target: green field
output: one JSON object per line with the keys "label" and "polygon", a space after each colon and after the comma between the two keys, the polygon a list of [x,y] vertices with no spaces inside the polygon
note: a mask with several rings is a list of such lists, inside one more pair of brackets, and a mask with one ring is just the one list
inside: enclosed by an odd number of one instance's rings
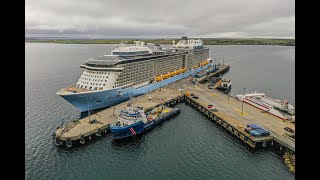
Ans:
{"label": "green field", "polygon": [[[60,40],[62,39],[54,40],[48,40],[42,39],[44,40],[37,39],[27,38],[26,37],[25,42],[57,43],[68,44],[118,44],[121,42],[125,42],[129,44],[133,44],[133,41],[137,40],[141,40],[147,43],[162,44],[172,44],[173,40],[177,43],[180,39],[78,39],[80,40],[74,39],[69,39]],[[295,46],[295,39],[264,39],[260,38],[244,39],[226,39],[206,38],[202,38],[202,41],[203,39],[205,45],[274,45],[291,46]]]}

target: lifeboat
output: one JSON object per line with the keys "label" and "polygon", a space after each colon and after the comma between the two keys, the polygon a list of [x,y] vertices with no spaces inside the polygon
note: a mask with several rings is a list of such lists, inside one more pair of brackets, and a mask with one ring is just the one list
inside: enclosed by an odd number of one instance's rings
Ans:
{"label": "lifeboat", "polygon": [[199,67],[196,65],[193,66],[195,70],[196,69]]}
{"label": "lifeboat", "polygon": [[167,74],[163,74],[162,77],[162,79],[166,79],[170,76]]}
{"label": "lifeboat", "polygon": [[176,75],[175,71],[171,72],[170,71],[169,76],[172,77]]}
{"label": "lifeboat", "polygon": [[186,66],[185,68],[181,68],[180,71],[183,73],[187,71],[187,70]]}
{"label": "lifeboat", "polygon": [[204,61],[204,65],[207,65],[208,63],[208,61]]}
{"label": "lifeboat", "polygon": [[160,76],[156,76],[155,80],[157,81],[155,82],[158,82],[162,80],[162,77]]}
{"label": "lifeboat", "polygon": [[177,74],[181,74],[181,70],[179,69],[180,70],[176,70],[175,73]]}
{"label": "lifeboat", "polygon": [[200,66],[203,66],[204,64],[204,62],[200,62]]}

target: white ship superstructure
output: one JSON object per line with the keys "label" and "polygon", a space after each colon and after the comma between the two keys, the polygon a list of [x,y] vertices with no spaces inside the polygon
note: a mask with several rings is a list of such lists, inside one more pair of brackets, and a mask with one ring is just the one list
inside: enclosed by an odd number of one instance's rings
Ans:
{"label": "white ship superstructure", "polygon": [[241,95],[243,94],[238,94],[237,93],[236,98],[249,104],[272,114],[282,119],[287,120],[292,118],[292,115],[291,117],[280,112],[277,110],[280,110],[287,113],[287,114],[294,115],[295,113],[295,108],[290,104],[286,100],[282,101],[268,97],[263,93],[259,93],[255,91],[255,92],[247,94]]}
{"label": "white ship superstructure", "polygon": [[190,39],[184,37],[170,48],[163,48],[159,45],[151,44],[146,44],[141,41],[135,41],[133,46],[120,46],[111,51],[111,54],[89,59],[79,66],[84,69],[84,71],[77,83],[68,87],[61,89],[57,94],[61,96],[80,110],[81,112],[110,106],[126,100],[131,96],[137,96],[181,79],[205,69],[212,65],[212,60],[209,56],[209,49],[203,46],[202,40],[198,39]]}

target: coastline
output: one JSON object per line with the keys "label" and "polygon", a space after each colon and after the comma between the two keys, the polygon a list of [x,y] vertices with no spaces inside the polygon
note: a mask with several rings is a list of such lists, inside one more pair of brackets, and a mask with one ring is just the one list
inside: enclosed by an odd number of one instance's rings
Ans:
{"label": "coastline", "polygon": [[[118,44],[122,42],[126,42],[128,44],[132,44],[136,40],[141,40],[147,43],[160,44],[172,44],[172,41],[178,42],[178,39],[51,39],[29,38],[25,38],[25,42],[32,43],[46,43],[69,44]],[[262,39],[258,38],[248,39],[220,39],[204,38],[206,39],[202,39],[204,43],[204,44],[209,45],[266,45],[287,46],[295,46],[295,39]]]}

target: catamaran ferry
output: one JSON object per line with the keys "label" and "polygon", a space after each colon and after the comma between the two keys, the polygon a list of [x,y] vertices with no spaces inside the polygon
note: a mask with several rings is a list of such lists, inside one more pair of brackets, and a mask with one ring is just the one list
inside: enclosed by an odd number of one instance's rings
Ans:
{"label": "catamaran ferry", "polygon": [[209,48],[203,46],[203,41],[199,39],[189,39],[183,36],[176,45],[174,41],[172,47],[168,48],[164,48],[156,44],[147,44],[141,41],[135,41],[133,46],[126,46],[123,44],[111,51],[111,54],[89,59],[79,66],[84,69],[84,71],[77,83],[60,90],[56,93],[66,100],[82,112],[108,107],[125,101],[133,97],[141,95],[197,73],[206,69],[213,65],[212,60],[209,56]]}

